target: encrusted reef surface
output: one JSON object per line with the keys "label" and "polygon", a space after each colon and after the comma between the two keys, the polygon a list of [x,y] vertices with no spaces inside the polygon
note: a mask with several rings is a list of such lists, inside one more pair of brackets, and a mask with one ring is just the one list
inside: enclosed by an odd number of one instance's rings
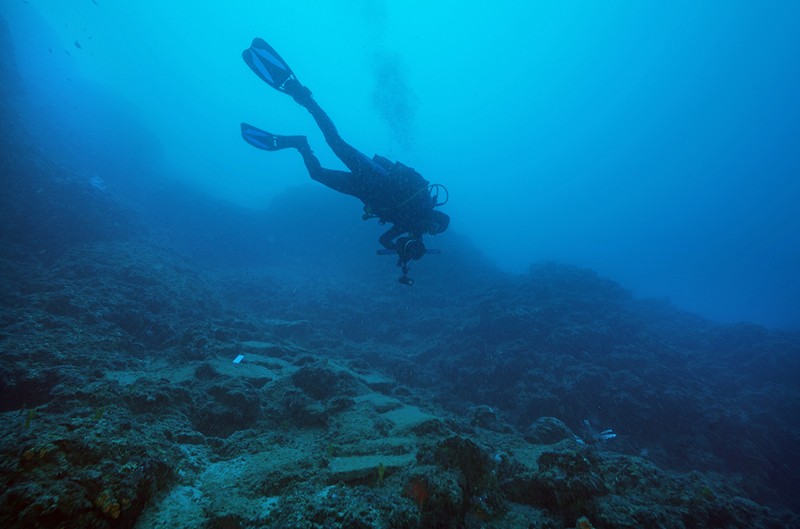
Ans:
{"label": "encrusted reef surface", "polygon": [[136,201],[114,184],[112,170],[93,178],[47,160],[30,141],[6,103],[13,94],[12,71],[0,62],[2,124],[0,238],[0,528],[357,528],[800,528],[800,430],[800,336],[747,324],[721,325],[677,310],[664,301],[634,299],[623,287],[588,270],[557,264],[535,265],[527,275],[507,276],[494,270],[455,233],[446,235],[442,256],[430,256],[414,268],[419,282],[411,290],[394,282],[390,264],[356,241],[367,225],[330,226],[343,218],[325,195],[292,192],[277,200],[261,218],[169,186],[138,190]]}
{"label": "encrusted reef surface", "polygon": [[[2,408],[0,522],[3,527],[232,527],[382,528],[531,527],[799,527],[793,506],[779,486],[796,487],[796,475],[787,471],[796,450],[796,337],[749,326],[717,326],[664,307],[630,300],[619,287],[584,270],[552,265],[535,268],[530,275],[454,293],[365,292],[357,283],[325,287],[305,280],[207,271],[158,246],[131,240],[80,245],[46,265],[20,247],[3,253],[0,404]],[[744,371],[718,362],[727,357],[732,364],[753,363]],[[602,434],[612,427],[617,438]]]}

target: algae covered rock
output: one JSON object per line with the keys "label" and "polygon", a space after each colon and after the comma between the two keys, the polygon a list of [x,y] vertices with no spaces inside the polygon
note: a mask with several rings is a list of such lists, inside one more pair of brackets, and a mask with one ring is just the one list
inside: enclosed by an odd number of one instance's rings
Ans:
{"label": "algae covered rock", "polygon": [[252,427],[258,419],[260,412],[260,401],[259,396],[252,386],[242,382],[229,380],[224,384],[215,384],[208,388],[205,400],[196,402],[191,415],[192,423],[197,430],[207,436],[226,438],[238,431]]}
{"label": "algae covered rock", "polygon": [[574,439],[575,435],[563,422],[556,418],[552,417],[539,417],[525,432],[525,436],[527,440],[533,443],[546,445],[555,444],[561,441]]}

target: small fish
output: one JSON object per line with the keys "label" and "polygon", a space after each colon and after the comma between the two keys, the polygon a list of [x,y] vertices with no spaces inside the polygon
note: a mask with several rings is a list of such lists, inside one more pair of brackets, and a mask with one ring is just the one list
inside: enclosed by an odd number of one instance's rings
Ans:
{"label": "small fish", "polygon": [[92,0],[92,3],[99,7],[99,5],[96,0]]}
{"label": "small fish", "polygon": [[595,438],[601,441],[606,441],[614,438],[618,435],[612,431],[614,430],[609,429],[597,434],[595,434]]}
{"label": "small fish", "polygon": [[82,48],[78,40],[77,39],[74,43],[75,47],[79,49],[83,49]]}

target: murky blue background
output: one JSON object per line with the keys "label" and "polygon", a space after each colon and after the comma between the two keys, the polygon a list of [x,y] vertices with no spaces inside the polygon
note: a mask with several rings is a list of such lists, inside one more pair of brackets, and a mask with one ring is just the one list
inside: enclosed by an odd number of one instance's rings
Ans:
{"label": "murky blue background", "polygon": [[59,160],[90,175],[99,173],[113,191],[125,192],[120,182],[148,173],[189,182],[206,193],[248,208],[264,208],[277,193],[308,180],[296,152],[265,153],[248,147],[239,137],[238,124],[244,120],[276,133],[306,134],[325,165],[342,167],[325,146],[308,113],[264,84],[241,62],[240,53],[258,35],[274,45],[333,118],[345,138],[367,154],[378,153],[401,160],[450,190],[451,229],[466,235],[505,271],[524,272],[532,261],[558,261],[589,267],[643,296],[669,297],[680,307],[725,321],[748,320],[773,326],[800,327],[800,219],[800,117],[799,4],[794,2],[511,2],[265,1],[187,2],[76,0],[4,0],[0,13],[9,25],[27,90],[15,100],[39,144]]}

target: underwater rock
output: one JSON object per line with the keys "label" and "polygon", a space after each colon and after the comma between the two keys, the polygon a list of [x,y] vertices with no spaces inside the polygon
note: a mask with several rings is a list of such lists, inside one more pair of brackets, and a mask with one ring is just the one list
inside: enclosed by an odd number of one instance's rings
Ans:
{"label": "underwater rock", "polygon": [[439,443],[436,447],[434,453],[434,460],[436,464],[448,471],[457,471],[460,476],[459,483],[462,490],[462,513],[472,512],[485,519],[491,519],[500,516],[506,509],[505,498],[499,488],[499,483],[494,473],[496,461],[474,442],[466,438],[458,436],[453,436]]}
{"label": "underwater rock", "polygon": [[257,392],[250,386],[245,383],[227,379],[226,384],[214,384],[206,390],[206,397],[200,402],[195,401],[191,415],[191,420],[195,429],[207,436],[225,438],[240,430],[251,428],[258,419],[260,412],[260,400]]}
{"label": "underwater rock", "polygon": [[50,400],[50,394],[64,377],[55,369],[48,369],[23,371],[19,366],[14,367],[9,366],[1,369],[0,386],[0,412],[32,408],[44,404]]}
{"label": "underwater rock", "polygon": [[331,473],[329,482],[333,484],[341,482],[352,485],[361,484],[367,484],[372,485],[379,484],[387,477],[401,468],[411,466],[416,462],[414,454],[394,455],[371,455],[336,457],[331,458],[328,467]]}
{"label": "underwater rock", "polygon": [[191,405],[192,399],[190,392],[183,388],[167,385],[160,381],[155,381],[144,378],[139,378],[130,387],[126,399],[131,411],[136,414],[147,413],[164,413],[176,409],[185,409]]}
{"label": "underwater rock", "polygon": [[[332,485],[319,488],[306,486],[297,488],[293,493],[281,499],[278,504],[269,514],[270,527],[281,528],[285,527],[326,528],[345,527],[349,529],[422,529],[422,527],[440,527],[420,524],[420,513],[413,503],[399,496],[391,497],[377,494],[369,488],[361,487],[352,488],[340,485]],[[264,519],[262,524],[268,520]]]}
{"label": "underwater rock", "polygon": [[531,443],[548,445],[555,444],[564,440],[571,440],[575,439],[575,435],[563,422],[556,418],[552,417],[540,417],[524,432],[525,438]]}
{"label": "underwater rock", "polygon": [[272,320],[267,322],[270,326],[270,332],[276,336],[283,338],[297,339],[309,336],[313,331],[311,324],[307,321],[303,320],[297,321]]}
{"label": "underwater rock", "polygon": [[470,408],[471,417],[470,425],[481,428],[492,430],[498,432],[510,433],[511,429],[508,425],[504,424],[498,416],[496,410],[490,406],[483,405]]}
{"label": "underwater rock", "polygon": [[274,423],[283,428],[295,427],[300,428],[319,428],[327,426],[329,415],[327,407],[317,401],[313,400],[301,391],[288,389],[281,394],[274,394],[275,400],[270,399],[270,404],[266,412],[267,417]]}
{"label": "underwater rock", "polygon": [[355,379],[351,376],[342,372],[337,372],[323,365],[310,365],[301,368],[291,376],[293,383],[307,395],[316,400],[326,400],[336,395],[351,394],[355,391],[354,389]]}
{"label": "underwater rock", "polygon": [[[71,435],[56,437],[50,434],[51,441],[42,440],[26,444],[16,464],[18,472],[28,477],[26,481],[6,482],[6,486],[0,494],[0,524],[4,527],[29,527],[34,529],[56,527],[111,527],[128,528],[132,527],[145,506],[172,478],[172,468],[164,461],[147,453],[147,448],[122,440],[113,443],[91,444],[79,436]],[[124,443],[125,449],[114,448]]]}
{"label": "underwater rock", "polygon": [[463,526],[464,520],[466,514],[465,509],[466,493],[459,475],[456,471],[444,471],[435,467],[422,467],[415,470],[408,478],[403,490],[403,494],[414,503],[421,516],[420,527],[435,527],[445,529],[453,529]]}

